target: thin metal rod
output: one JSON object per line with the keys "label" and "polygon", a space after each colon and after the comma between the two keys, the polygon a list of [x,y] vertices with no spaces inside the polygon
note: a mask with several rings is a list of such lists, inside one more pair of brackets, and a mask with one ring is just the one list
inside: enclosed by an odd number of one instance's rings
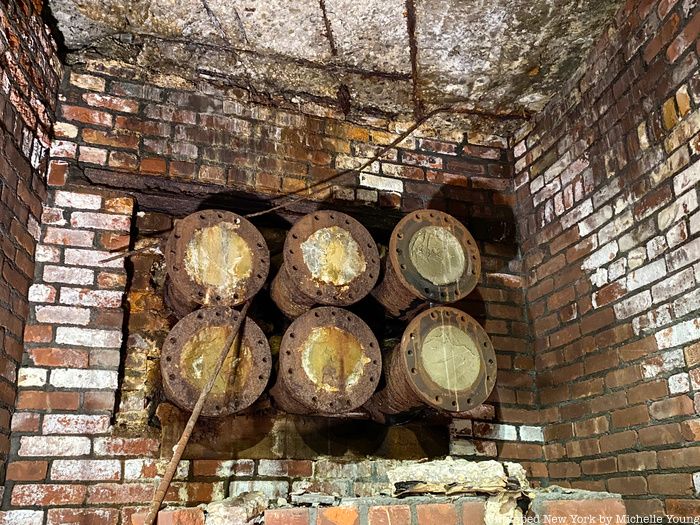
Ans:
{"label": "thin metal rod", "polygon": [[[191,437],[195,425],[200,415],[207,397],[213,387],[226,359],[230,353],[247,313],[251,300],[244,304],[220,355],[214,367],[214,371],[203,389],[193,409],[189,419],[178,442],[173,451],[173,455],[157,488],[147,514],[144,521],[144,525],[153,525],[171,482],[176,472],[180,460]],[[232,373],[234,373],[238,360],[237,358],[232,366]]]}

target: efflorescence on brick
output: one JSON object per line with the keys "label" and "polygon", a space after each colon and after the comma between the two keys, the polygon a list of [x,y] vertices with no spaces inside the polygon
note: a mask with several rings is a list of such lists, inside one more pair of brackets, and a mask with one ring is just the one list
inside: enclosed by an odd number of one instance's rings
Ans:
{"label": "efflorescence on brick", "polygon": [[628,2],[619,13],[614,30],[605,32],[587,63],[583,77],[572,79],[568,88],[516,136],[514,149],[517,210],[525,264],[529,271],[528,290],[529,313],[533,323],[538,388],[546,443],[547,473],[551,482],[574,487],[623,493],[631,514],[670,513],[698,515],[698,506],[692,499],[698,488],[697,436],[694,432],[700,406],[693,377],[698,377],[700,261],[698,194],[700,175],[700,78],[697,46],[687,40],[688,33],[698,35],[698,11],[674,2]]}

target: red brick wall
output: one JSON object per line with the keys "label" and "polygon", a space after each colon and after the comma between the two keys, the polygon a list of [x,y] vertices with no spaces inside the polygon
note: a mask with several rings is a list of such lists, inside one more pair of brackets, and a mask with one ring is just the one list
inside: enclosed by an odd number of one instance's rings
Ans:
{"label": "red brick wall", "polygon": [[625,494],[630,513],[700,514],[700,501],[692,498],[700,488],[700,420],[698,416],[700,379],[700,293],[700,215],[697,210],[700,175],[700,75],[698,71],[700,11],[693,2],[628,0],[598,43],[579,76],[515,140],[517,211],[528,282],[529,313],[533,323],[539,399],[547,425],[545,451],[550,482]]}
{"label": "red brick wall", "polygon": [[0,184],[3,188],[0,203],[0,236],[2,240],[0,258],[0,479],[4,476],[9,443],[10,417],[15,400],[17,369],[22,357],[22,336],[28,312],[27,292],[34,273],[34,254],[42,203],[47,195],[44,180],[46,154],[48,147],[60,70],[54,43],[37,12],[41,7],[25,1],[0,3]]}

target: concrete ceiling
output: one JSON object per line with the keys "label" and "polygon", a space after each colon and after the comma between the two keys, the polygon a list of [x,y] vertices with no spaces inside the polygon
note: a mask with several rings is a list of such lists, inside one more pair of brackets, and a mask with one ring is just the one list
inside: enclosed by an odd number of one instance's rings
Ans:
{"label": "concrete ceiling", "polygon": [[380,116],[409,115],[457,100],[480,112],[523,115],[538,111],[577,68],[618,7],[620,0],[157,0],[50,0],[50,7],[69,52],[69,62],[99,56],[127,62],[145,70],[178,76],[192,82],[203,78],[293,100],[298,97]]}

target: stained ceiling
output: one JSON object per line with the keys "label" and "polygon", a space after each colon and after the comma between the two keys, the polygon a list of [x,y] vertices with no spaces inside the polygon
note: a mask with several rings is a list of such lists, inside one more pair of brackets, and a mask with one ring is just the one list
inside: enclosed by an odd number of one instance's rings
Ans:
{"label": "stained ceiling", "polygon": [[578,68],[590,47],[607,25],[621,0],[124,0],[50,0],[50,8],[69,54],[69,62],[101,57],[123,61],[148,71],[177,76],[190,82],[205,79],[272,95],[338,105],[346,111],[358,111],[381,116],[414,115],[447,103],[461,102],[477,111],[505,115],[526,115],[539,111],[564,82]]}

